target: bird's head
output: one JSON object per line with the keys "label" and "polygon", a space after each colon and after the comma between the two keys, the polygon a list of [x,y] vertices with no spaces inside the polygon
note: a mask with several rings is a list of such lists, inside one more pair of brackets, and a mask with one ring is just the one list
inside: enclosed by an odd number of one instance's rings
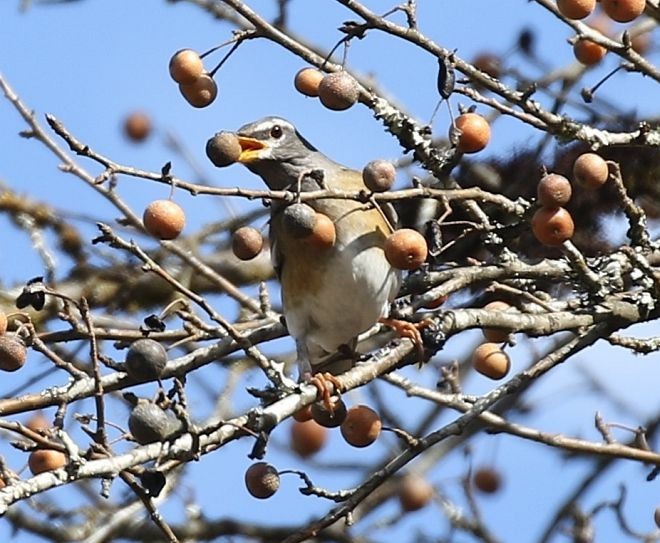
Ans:
{"label": "bird's head", "polygon": [[238,161],[262,178],[269,187],[274,190],[281,190],[289,187],[298,180],[301,175],[314,169],[322,168],[327,165],[330,161],[300,135],[293,125],[287,120],[272,116],[244,125],[235,133],[242,149]]}

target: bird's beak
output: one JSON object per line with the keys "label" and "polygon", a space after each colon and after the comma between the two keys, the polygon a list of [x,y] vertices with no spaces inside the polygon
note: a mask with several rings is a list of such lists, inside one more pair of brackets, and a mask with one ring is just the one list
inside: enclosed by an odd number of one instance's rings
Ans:
{"label": "bird's beak", "polygon": [[238,141],[241,147],[241,152],[238,159],[238,162],[243,163],[248,163],[260,158],[260,151],[268,147],[266,144],[259,140],[245,136],[237,135]]}

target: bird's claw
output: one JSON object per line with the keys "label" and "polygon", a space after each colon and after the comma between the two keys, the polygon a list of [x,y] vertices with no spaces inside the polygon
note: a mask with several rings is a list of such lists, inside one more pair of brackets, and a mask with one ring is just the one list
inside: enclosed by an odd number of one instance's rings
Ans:
{"label": "bird's claw", "polygon": [[340,393],[342,388],[341,383],[338,378],[330,373],[326,372],[317,374],[311,377],[309,383],[316,387],[323,403],[326,409],[330,412],[334,412],[335,405],[331,400],[332,393]]}
{"label": "bird's claw", "polygon": [[410,339],[414,344],[417,350],[418,357],[420,362],[423,362],[426,358],[424,350],[424,342],[420,331],[431,325],[433,321],[430,319],[425,319],[416,323],[397,319],[381,318],[379,322],[393,329],[399,337]]}

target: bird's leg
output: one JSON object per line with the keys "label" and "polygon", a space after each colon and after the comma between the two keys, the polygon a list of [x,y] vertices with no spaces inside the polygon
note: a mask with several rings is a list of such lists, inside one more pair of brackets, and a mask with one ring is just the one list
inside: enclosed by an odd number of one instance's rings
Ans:
{"label": "bird's leg", "polygon": [[330,412],[334,412],[334,404],[331,400],[331,391],[339,393],[341,389],[341,385],[339,381],[335,376],[328,372],[321,373],[314,375],[310,359],[308,347],[304,341],[296,340],[297,354],[297,360],[299,371],[299,381],[311,384],[316,387],[326,409]]}
{"label": "bird's leg", "polygon": [[424,346],[421,331],[422,330],[430,325],[432,321],[428,318],[417,323],[414,323],[398,319],[382,318],[378,319],[380,323],[392,328],[399,337],[411,339],[417,350],[420,363],[425,360]]}

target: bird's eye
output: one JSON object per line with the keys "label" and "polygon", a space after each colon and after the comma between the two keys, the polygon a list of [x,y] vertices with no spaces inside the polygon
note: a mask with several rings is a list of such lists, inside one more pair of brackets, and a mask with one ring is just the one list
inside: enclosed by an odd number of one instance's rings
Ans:
{"label": "bird's eye", "polygon": [[274,138],[278,139],[283,135],[283,131],[280,125],[275,125],[271,128],[270,132],[270,136]]}

